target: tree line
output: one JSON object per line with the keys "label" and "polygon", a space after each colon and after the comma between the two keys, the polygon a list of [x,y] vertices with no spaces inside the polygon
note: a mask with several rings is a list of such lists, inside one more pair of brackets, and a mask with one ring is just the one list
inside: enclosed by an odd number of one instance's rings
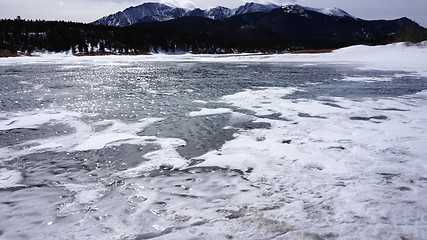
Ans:
{"label": "tree line", "polygon": [[246,29],[226,22],[213,22],[209,19],[189,17],[167,22],[154,22],[136,26],[122,27],[117,27],[70,22],[37,20],[33,21],[24,20],[18,17],[14,20],[0,20],[0,52],[5,50],[15,53],[31,53],[35,51],[41,51],[58,52],[69,51],[75,54],[84,54],[110,52],[120,54],[141,54],[158,51],[175,52],[212,53],[251,52],[279,52],[306,49],[322,49],[337,48],[357,44],[384,44],[399,41],[406,41],[419,42],[427,39],[427,30],[414,23],[392,35],[387,34],[365,41],[356,41],[329,39],[321,39],[313,37],[292,37],[269,32],[262,28],[250,28]]}
{"label": "tree line", "polygon": [[128,53],[143,53],[160,50],[170,52],[180,51],[189,52],[203,52],[230,51],[233,49],[226,49],[214,40],[206,37],[170,30],[163,30],[151,28],[131,27],[117,27],[87,24],[71,22],[38,20],[34,21],[24,20],[18,18],[14,20],[0,20],[0,49],[9,50],[13,52],[18,52],[28,53],[36,51],[46,51],[55,52],[70,51],[74,53],[107,52],[111,52],[123,54]]}

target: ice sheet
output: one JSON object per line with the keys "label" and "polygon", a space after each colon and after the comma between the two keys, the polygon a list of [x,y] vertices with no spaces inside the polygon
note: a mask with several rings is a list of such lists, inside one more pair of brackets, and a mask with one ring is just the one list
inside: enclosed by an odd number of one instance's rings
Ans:
{"label": "ice sheet", "polygon": [[[3,161],[14,159],[26,161],[23,156],[45,152],[48,157],[70,154],[76,158],[69,158],[83,168],[68,167],[69,172],[41,171],[36,164],[27,163],[33,172],[26,172],[36,187],[11,192],[3,198],[4,236],[18,236],[15,229],[31,234],[33,238],[93,238],[142,239],[146,238],[171,239],[195,238],[232,239],[423,239],[427,232],[427,179],[426,144],[427,140],[427,91],[399,97],[351,99],[342,97],[288,98],[290,94],[301,92],[303,88],[269,87],[249,89],[222,97],[218,101],[232,106],[215,108],[204,99],[194,103],[207,108],[192,112],[188,111],[187,118],[226,113],[230,119],[224,128],[236,130],[234,138],[218,148],[195,158],[192,167],[176,150],[187,143],[183,139],[141,136],[137,133],[160,119],[148,118],[128,124],[116,119],[97,121],[83,121],[84,114],[59,109],[14,113],[0,113],[0,129],[4,131],[33,128],[43,125],[64,124],[75,130],[66,134],[26,141],[15,146],[0,148],[0,156]],[[245,62],[245,67],[251,66],[249,62],[298,62],[305,66],[321,63],[346,64],[370,69],[399,70],[397,77],[414,76],[427,76],[425,43],[412,47],[401,43],[378,47],[355,46],[324,54],[235,55],[177,55],[77,57],[58,55],[43,55],[39,58],[16,58],[0,59],[0,65],[56,63],[79,66],[113,65],[126,66],[136,62],[155,61]],[[120,168],[110,169],[106,159],[102,171],[83,161],[84,154],[101,149],[106,151],[125,144],[144,146],[154,143],[157,147],[135,157],[142,162],[124,170]],[[22,187],[24,172],[0,168],[0,188]],[[352,75],[335,81],[375,82],[390,81],[386,76],[367,77]],[[242,122],[263,123],[270,128],[240,128],[233,124]],[[46,179],[44,174],[51,174],[53,179]],[[99,160],[97,156],[94,152],[93,161]],[[15,213],[10,219],[8,212]]]}

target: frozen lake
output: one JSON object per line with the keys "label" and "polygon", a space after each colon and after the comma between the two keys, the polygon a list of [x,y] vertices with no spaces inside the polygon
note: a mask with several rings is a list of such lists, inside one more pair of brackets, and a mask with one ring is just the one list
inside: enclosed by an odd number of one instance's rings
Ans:
{"label": "frozen lake", "polygon": [[5,60],[0,63],[0,239],[325,239],[423,239],[427,234],[427,79],[423,74],[405,69],[368,69],[357,64],[306,62],[277,62],[218,59],[214,57],[212,61],[173,56],[162,58],[138,57],[95,57],[31,58]]}

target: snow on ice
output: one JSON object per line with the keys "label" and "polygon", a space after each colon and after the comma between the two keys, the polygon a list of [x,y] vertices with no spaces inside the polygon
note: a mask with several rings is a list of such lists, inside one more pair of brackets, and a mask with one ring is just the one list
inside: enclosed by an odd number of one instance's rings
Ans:
{"label": "snow on ice", "polygon": [[[136,132],[161,119],[144,119],[137,123],[127,124],[114,119],[90,124],[80,121],[80,113],[55,111],[16,113],[1,113],[0,130],[32,127],[54,121],[64,122],[76,129],[73,133],[45,139],[30,140],[22,145],[22,149],[1,148],[0,153],[3,160],[43,151],[81,151],[119,145],[124,143],[144,145],[154,141],[160,145],[159,149],[143,154],[148,161],[130,169],[115,173],[125,181],[115,191],[119,194],[106,196],[106,185],[94,184],[66,184],[64,188],[76,193],[76,202],[60,204],[61,212],[67,217],[82,205],[97,204],[105,210],[122,207],[122,202],[133,203],[132,208],[121,210],[129,213],[129,219],[121,221],[106,215],[102,223],[118,238],[126,237],[129,231],[144,231],[149,228],[142,224],[138,226],[129,223],[144,221],[148,224],[157,216],[171,214],[155,226],[160,235],[142,235],[138,237],[157,237],[165,239],[182,238],[198,232],[208,238],[224,237],[223,232],[232,233],[236,239],[269,237],[273,239],[423,239],[427,234],[427,133],[427,91],[395,97],[352,99],[341,97],[320,97],[316,99],[293,99],[285,97],[304,89],[280,87],[267,87],[247,90],[221,97],[217,102],[229,104],[230,108],[204,108],[187,114],[192,117],[220,114],[231,114],[244,119],[246,111],[255,112],[254,116],[245,116],[255,122],[269,123],[270,128],[242,129],[234,133],[234,138],[218,148],[196,158],[199,162],[189,167],[187,161],[175,149],[186,144],[182,139],[138,136]],[[347,64],[362,69],[396,70],[427,77],[427,42],[412,46],[402,43],[383,46],[354,46],[323,54],[233,55],[173,55],[74,57],[55,54],[33,58],[27,57],[0,59],[0,65],[64,62],[72,65],[95,61],[99,64],[125,64],[142,61],[259,62],[294,62],[302,64]],[[173,200],[164,212],[154,210],[142,220],[141,214],[149,204],[171,201],[161,193],[176,191],[177,183],[162,175],[155,178],[138,178],[149,171],[169,164],[186,172],[198,167],[226,168],[241,173],[241,177],[230,177],[227,183],[221,182],[221,172],[209,172],[214,182],[204,181],[190,182],[187,176],[175,176],[182,181],[182,189],[194,189],[196,197],[180,201],[177,194],[171,194]],[[22,180],[22,174],[16,170],[0,169],[0,188],[16,187]],[[380,76],[373,78],[348,76],[335,81],[374,82],[391,80]],[[188,227],[163,228],[170,219]],[[82,224],[76,231],[91,233],[90,226]],[[280,117],[273,119],[261,117],[272,113]],[[159,185],[163,186],[162,191],[153,191]],[[190,222],[188,215],[199,220]],[[194,209],[187,205],[191,199]],[[50,216],[42,215],[50,223]],[[96,126],[104,126],[96,132]],[[201,215],[208,212],[209,216]]]}

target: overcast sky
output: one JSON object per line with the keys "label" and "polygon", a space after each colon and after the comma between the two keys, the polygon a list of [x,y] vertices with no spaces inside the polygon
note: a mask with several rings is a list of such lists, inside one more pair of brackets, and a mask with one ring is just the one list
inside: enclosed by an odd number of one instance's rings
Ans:
{"label": "overcast sky", "polygon": [[[227,7],[234,8],[250,1],[238,0],[150,0],[146,1],[136,0],[0,0],[0,18],[14,18],[17,16],[26,19],[62,20],[84,22],[90,22],[115,12],[123,10],[128,7],[138,5],[147,2],[161,2],[183,7],[190,8],[198,7],[204,9],[220,5]],[[327,8],[338,7],[357,17],[365,19],[394,19],[406,16],[427,28],[427,0],[269,0],[252,0],[253,2],[266,3],[275,3],[281,5],[292,4],[296,3],[305,6],[320,8]]]}

